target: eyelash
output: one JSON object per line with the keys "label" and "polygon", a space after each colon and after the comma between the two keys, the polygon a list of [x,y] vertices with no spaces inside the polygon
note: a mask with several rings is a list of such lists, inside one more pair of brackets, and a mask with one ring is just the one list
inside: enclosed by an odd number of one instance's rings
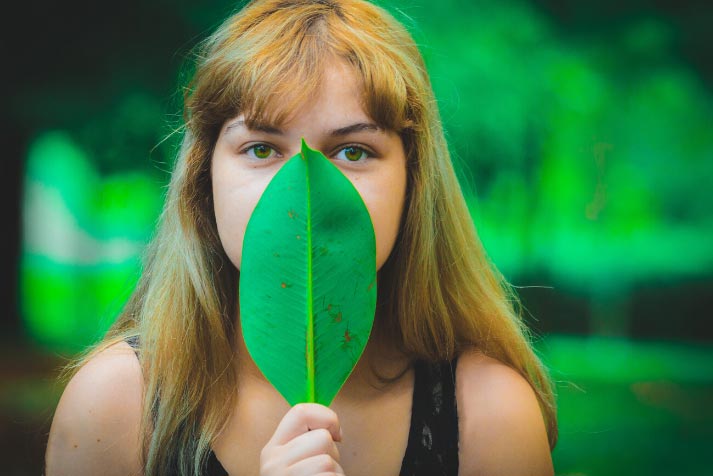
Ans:
{"label": "eyelash", "polygon": [[[268,148],[275,154],[277,154],[277,149],[269,144],[265,143],[255,143],[241,150],[240,153],[247,155],[253,160],[258,161],[266,161],[275,158],[272,156],[264,158],[256,157],[254,154],[254,149],[263,146]],[[250,151],[253,151],[253,154],[250,154]]]}
{"label": "eyelash", "polygon": [[[365,154],[364,158],[355,161],[351,161],[348,159],[342,159],[342,161],[349,163],[356,164],[365,162],[368,159],[373,159],[376,155],[371,150],[363,146],[356,144],[346,144],[336,150],[335,156],[349,148],[357,149]],[[261,158],[254,156],[254,149],[263,146],[269,148],[274,154],[279,156],[279,153],[275,147],[267,143],[255,143],[241,150],[240,153],[250,156],[251,159],[257,161],[267,161],[273,159],[274,155],[265,158]],[[253,150],[253,154],[249,153]]]}

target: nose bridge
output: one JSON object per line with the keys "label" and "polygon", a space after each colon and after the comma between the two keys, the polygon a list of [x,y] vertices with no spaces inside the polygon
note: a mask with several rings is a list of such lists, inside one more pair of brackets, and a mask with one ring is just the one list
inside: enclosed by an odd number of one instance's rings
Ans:
{"label": "nose bridge", "polygon": [[326,146],[327,148],[327,132],[325,128],[321,127],[317,124],[311,123],[308,120],[303,123],[295,126],[288,129],[287,140],[288,140],[289,156],[291,157],[300,152],[303,139],[311,149],[317,150],[327,155]]}

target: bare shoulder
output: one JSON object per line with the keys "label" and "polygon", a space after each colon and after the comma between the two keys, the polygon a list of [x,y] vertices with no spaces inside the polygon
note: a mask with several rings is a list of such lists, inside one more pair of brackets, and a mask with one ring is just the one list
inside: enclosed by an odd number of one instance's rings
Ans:
{"label": "bare shoulder", "polygon": [[123,341],[103,350],[82,366],[70,381],[64,391],[54,415],[46,453],[46,476],[113,474],[140,474],[139,427],[141,415],[143,385],[141,368],[132,348]]}
{"label": "bare shoulder", "polygon": [[459,446],[460,476],[486,475],[553,475],[551,456],[543,417],[534,391],[524,377],[508,366],[473,349],[459,356],[456,372],[456,394],[458,407],[460,442]]}

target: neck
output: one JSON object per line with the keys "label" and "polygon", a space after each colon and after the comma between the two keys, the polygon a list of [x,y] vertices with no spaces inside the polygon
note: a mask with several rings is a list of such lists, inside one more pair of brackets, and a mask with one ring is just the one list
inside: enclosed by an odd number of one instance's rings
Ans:
{"label": "neck", "polygon": [[[339,392],[339,398],[344,399],[356,399],[367,398],[371,395],[382,392],[392,384],[400,380],[410,367],[410,359],[396,350],[392,343],[374,329],[364,350],[354,369]],[[236,340],[237,356],[235,369],[237,374],[238,382],[248,380],[270,385],[267,380],[259,369],[247,350],[238,317],[236,328]]]}

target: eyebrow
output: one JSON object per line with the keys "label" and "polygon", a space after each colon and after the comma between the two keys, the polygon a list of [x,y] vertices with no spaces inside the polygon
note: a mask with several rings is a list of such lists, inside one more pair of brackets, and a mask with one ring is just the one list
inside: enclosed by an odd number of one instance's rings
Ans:
{"label": "eyebrow", "polygon": [[278,135],[282,135],[285,133],[278,128],[264,124],[256,124],[252,127],[247,126],[244,120],[238,120],[231,124],[226,128],[226,132],[227,132],[234,128],[242,126],[250,130],[268,133]]}
{"label": "eyebrow", "polygon": [[[358,132],[378,132],[382,130],[377,124],[361,122],[328,131],[328,135],[335,137],[343,136]],[[284,135],[284,131],[276,127],[264,124],[256,124],[252,127],[247,126],[244,120],[238,120],[231,124],[226,128],[226,132],[236,127],[242,126],[254,131],[264,132],[269,134],[280,135]]]}
{"label": "eyebrow", "polygon": [[353,133],[365,131],[372,132],[378,132],[382,129],[374,123],[356,123],[351,125],[329,131],[329,135],[334,136],[342,136],[347,135]]}

